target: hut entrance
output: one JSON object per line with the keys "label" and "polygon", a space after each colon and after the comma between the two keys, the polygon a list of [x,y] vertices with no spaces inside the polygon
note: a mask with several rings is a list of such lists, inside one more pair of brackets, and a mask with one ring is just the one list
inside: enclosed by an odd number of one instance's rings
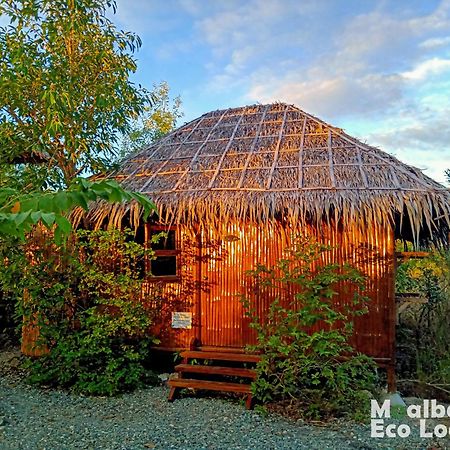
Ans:
{"label": "hut entrance", "polygon": [[[285,233],[274,225],[258,225],[254,223],[238,224],[225,224],[220,231],[205,231],[203,237],[201,272],[202,287],[200,295],[201,324],[200,337],[202,346],[212,347],[242,348],[247,345],[256,343],[256,332],[249,327],[250,320],[245,316],[244,308],[241,301],[242,297],[252,295],[251,278],[245,273],[255,268],[256,263],[260,263],[270,266],[281,257],[288,240]],[[260,299],[257,306],[262,310],[267,307],[268,299]]]}
{"label": "hut entrance", "polygon": [[223,234],[224,238],[219,239],[210,232],[205,241],[209,243],[202,250],[203,254],[201,271],[202,287],[200,297],[201,319],[201,331],[200,331],[202,346],[209,347],[241,348],[248,343],[244,338],[248,326],[245,322],[243,307],[240,300],[245,268],[243,262],[245,241],[244,243],[235,229]]}

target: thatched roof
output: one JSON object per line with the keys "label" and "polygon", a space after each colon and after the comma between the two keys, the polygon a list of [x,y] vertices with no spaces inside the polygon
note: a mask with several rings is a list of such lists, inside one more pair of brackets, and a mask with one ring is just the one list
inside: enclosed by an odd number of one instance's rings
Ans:
{"label": "thatched roof", "polygon": [[[395,215],[406,216],[416,232],[424,222],[434,231],[437,216],[450,224],[450,191],[415,168],[407,165],[387,153],[363,143],[332,126],[292,105],[277,103],[265,105],[255,105],[210,112],[182,126],[152,145],[128,157],[114,176],[126,188],[147,194],[158,204],[163,220],[217,223],[234,218],[264,221],[272,217],[289,215],[295,219],[339,216],[344,222],[357,221],[365,224],[393,220]],[[98,221],[108,212],[103,208],[93,213]],[[120,216],[119,211],[112,211],[111,221]]]}

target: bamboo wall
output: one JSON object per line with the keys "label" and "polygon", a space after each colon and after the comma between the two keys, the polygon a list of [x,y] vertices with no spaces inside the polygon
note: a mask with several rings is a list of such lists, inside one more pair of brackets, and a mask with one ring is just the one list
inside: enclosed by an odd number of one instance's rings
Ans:
{"label": "bamboo wall", "polygon": [[[292,243],[292,237],[301,232],[317,236],[320,241],[334,248],[324,255],[323,262],[350,263],[359,269],[367,278],[365,295],[370,298],[369,313],[356,319],[353,345],[360,351],[387,363],[394,358],[395,307],[394,300],[393,230],[388,226],[368,229],[350,228],[342,230],[335,227],[306,228],[298,226],[282,227],[277,223],[273,225],[239,224],[224,225],[221,230],[203,230],[199,236],[185,227],[179,231],[184,257],[182,283],[168,283],[164,289],[182,292],[182,298],[175,310],[193,312],[193,326],[192,330],[171,330],[170,325],[170,304],[166,315],[159,325],[162,339],[161,347],[172,348],[187,347],[193,337],[200,339],[202,346],[209,347],[240,348],[255,341],[255,334],[249,327],[249,320],[245,317],[240,295],[252,296],[251,279],[244,273],[254,268],[257,262],[270,266],[283,256],[283,251]],[[277,297],[280,292],[266,292],[266,295],[253,298],[258,311],[263,315],[271,299]],[[340,304],[350,304],[352,296],[341,286],[336,302]]]}

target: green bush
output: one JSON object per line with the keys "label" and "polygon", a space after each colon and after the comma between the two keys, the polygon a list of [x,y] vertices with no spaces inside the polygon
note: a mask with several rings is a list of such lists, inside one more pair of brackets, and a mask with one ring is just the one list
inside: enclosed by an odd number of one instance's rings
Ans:
{"label": "green bush", "polygon": [[20,249],[20,243],[18,239],[10,237],[7,238],[0,236],[0,260],[3,264],[0,274],[0,348],[12,346],[19,340],[20,331],[18,327],[20,321],[16,313],[17,292],[20,290],[23,282],[23,275],[25,259]]}
{"label": "green bush", "polygon": [[[399,325],[397,329],[398,358],[398,374],[400,378],[417,380],[421,383],[429,383],[439,386],[444,394],[450,387],[450,251],[440,250],[432,250],[428,258],[418,259],[410,259],[404,262],[398,267],[396,279],[397,292],[419,294],[427,303],[416,305],[412,305],[400,315]],[[433,395],[439,395],[439,389]],[[443,399],[449,398],[447,393]]]}
{"label": "green bush", "polygon": [[47,353],[36,359],[29,359],[30,382],[67,387],[81,393],[101,395],[112,395],[135,388],[154,379],[152,372],[147,369],[150,346],[158,341],[150,335],[150,330],[157,307],[151,298],[146,298],[141,289],[141,278],[146,248],[134,242],[131,231],[79,231],[74,239],[57,248],[45,235],[34,235],[35,242],[28,241],[28,264],[23,265],[26,274],[20,287],[25,294],[19,301],[19,313],[39,328],[38,347],[48,349]]}
{"label": "green bush", "polygon": [[[257,344],[250,349],[261,353],[261,361],[257,366],[258,377],[251,387],[256,400],[262,402],[288,402],[294,404],[302,417],[317,419],[346,415],[359,419],[366,416],[369,409],[369,400],[376,387],[377,375],[375,365],[369,357],[355,353],[349,342],[353,329],[353,318],[366,312],[366,300],[360,293],[363,288],[364,279],[354,268],[334,264],[320,265],[320,257],[331,248],[306,238],[299,238],[293,247],[286,251],[286,258],[279,260],[273,268],[260,265],[248,274],[252,277],[256,297],[273,295],[276,290],[284,292],[283,297],[274,297],[265,319],[259,316],[252,300],[248,298],[243,300],[253,328],[257,331]],[[337,285],[348,291],[347,296],[352,299],[349,304],[338,307],[335,302]]]}

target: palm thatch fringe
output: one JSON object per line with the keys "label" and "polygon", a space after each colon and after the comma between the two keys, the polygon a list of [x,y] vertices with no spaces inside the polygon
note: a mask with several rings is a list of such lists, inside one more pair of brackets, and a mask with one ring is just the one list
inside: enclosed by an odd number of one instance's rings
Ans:
{"label": "palm thatch fringe", "polygon": [[[205,191],[189,198],[172,194],[163,194],[152,197],[158,206],[159,221],[168,224],[180,223],[219,229],[223,223],[234,221],[248,221],[267,225],[275,218],[295,223],[315,222],[318,224],[322,221],[356,225],[363,228],[394,223],[396,213],[401,216],[406,209],[407,219],[412,228],[413,235],[417,238],[425,223],[431,236],[438,234],[442,218],[437,222],[436,211],[442,211],[446,223],[450,224],[449,204],[446,196],[436,193],[411,192],[407,194],[391,192],[367,192],[361,193],[337,192],[331,193],[327,191],[309,193],[300,197],[294,193],[272,194],[224,192],[217,193],[212,200],[210,195]],[[138,204],[120,205],[97,204],[90,211],[86,219],[97,228],[106,224],[109,228],[121,226],[124,216],[130,214],[130,225],[137,228],[141,212]],[[83,217],[83,211],[78,210],[73,213],[73,222],[78,223]]]}

